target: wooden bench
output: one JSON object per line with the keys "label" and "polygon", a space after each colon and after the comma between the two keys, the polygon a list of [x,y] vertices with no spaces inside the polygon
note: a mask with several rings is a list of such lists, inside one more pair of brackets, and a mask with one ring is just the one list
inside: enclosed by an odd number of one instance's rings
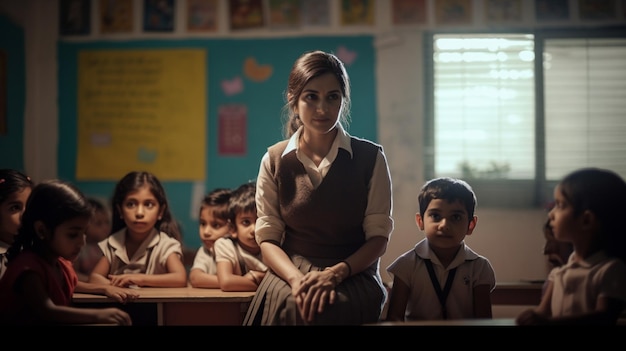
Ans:
{"label": "wooden bench", "polygon": [[541,296],[543,283],[539,282],[498,282],[491,294],[491,299],[492,305],[528,305],[537,306],[541,300]]}
{"label": "wooden bench", "polygon": [[138,288],[140,296],[136,301],[126,304],[120,304],[105,296],[80,293],[75,293],[73,299],[74,304],[79,307],[106,307],[113,306],[121,308],[127,311],[133,320],[133,325],[157,325],[161,326],[174,325],[242,325],[243,319],[255,292],[225,292],[218,289],[207,289],[187,287],[181,288],[146,288]]}

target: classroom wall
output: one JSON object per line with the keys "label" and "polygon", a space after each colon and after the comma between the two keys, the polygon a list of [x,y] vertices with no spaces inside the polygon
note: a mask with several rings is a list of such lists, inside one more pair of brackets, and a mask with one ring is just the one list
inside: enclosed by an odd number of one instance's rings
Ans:
{"label": "classroom wall", "polygon": [[[23,134],[24,169],[37,181],[58,176],[64,172],[58,169],[59,124],[66,117],[59,115],[58,92],[58,44],[63,42],[126,41],[151,39],[186,40],[191,38],[240,39],[269,38],[296,38],[300,36],[372,35],[374,45],[376,110],[371,112],[377,114],[376,141],[382,144],[388,158],[392,177],[395,229],[381,263],[384,280],[390,280],[384,269],[399,255],[412,247],[424,236],[415,225],[414,218],[417,208],[417,192],[425,180],[422,164],[423,104],[423,77],[422,38],[424,31],[438,28],[434,20],[434,0],[427,0],[429,10],[426,24],[416,26],[395,26],[391,24],[389,1],[377,1],[375,25],[367,27],[343,27],[338,24],[338,6],[333,7],[330,27],[305,31],[261,30],[253,33],[247,32],[230,33],[225,23],[220,23],[219,32],[211,34],[187,34],[182,27],[177,26],[172,34],[143,34],[139,26],[130,34],[111,36],[93,34],[80,38],[58,37],[58,0],[0,0],[0,14],[24,30],[25,69]],[[498,282],[543,279],[548,271],[542,252],[543,240],[541,229],[545,216],[544,209],[509,210],[480,207],[480,199],[476,214],[479,218],[477,229],[465,240],[470,247],[489,258],[494,267]],[[533,18],[533,1],[523,1],[523,21],[514,24],[502,23],[501,28],[521,27],[530,28],[541,26],[573,27],[606,25],[606,22],[583,22],[578,19],[576,1],[570,0],[571,20],[554,23],[546,22],[539,24]],[[484,1],[472,1],[474,21],[470,24],[453,30],[483,30],[495,27],[484,23]],[[0,135],[0,155],[17,151],[3,142]],[[619,19],[608,24],[624,23],[623,1],[618,1]],[[184,228],[187,236],[196,236],[195,228]],[[135,8],[140,6],[141,0],[134,0]],[[221,8],[225,15],[225,1],[221,1]],[[184,1],[178,0],[178,9],[182,8]],[[136,12],[136,22],[140,22],[140,13]],[[92,17],[95,17],[95,6],[92,4]],[[183,19],[178,16],[177,24]]]}

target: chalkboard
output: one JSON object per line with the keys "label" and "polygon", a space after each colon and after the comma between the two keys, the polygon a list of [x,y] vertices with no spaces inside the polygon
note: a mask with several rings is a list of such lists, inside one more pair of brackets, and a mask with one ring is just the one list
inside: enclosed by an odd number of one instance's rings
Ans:
{"label": "chalkboard", "polygon": [[[204,180],[176,180],[162,179],[174,215],[182,227],[185,246],[195,248],[200,246],[197,220],[199,203],[205,192],[218,187],[235,187],[247,181],[256,179],[260,160],[269,145],[283,139],[281,112],[288,75],[295,59],[305,51],[319,49],[335,53],[344,61],[352,82],[352,119],[348,130],[350,134],[377,141],[377,119],[375,69],[375,52],[372,36],[366,35],[348,36],[248,39],[211,39],[63,42],[58,42],[59,74],[59,118],[58,177],[76,183],[87,195],[109,200],[116,180],[96,179],[78,179],[77,174],[77,162],[79,151],[79,97],[79,58],[82,53],[104,53],[113,51],[188,50],[204,52],[205,68],[198,73],[205,76],[205,100],[197,103],[205,105],[204,150],[189,148],[187,156],[196,157],[199,164],[204,164]],[[163,140],[172,143],[177,141],[168,140],[168,130],[163,130]],[[245,136],[244,141],[232,136],[232,132]],[[119,179],[128,171],[137,169],[120,169]],[[182,125],[186,123],[185,117],[177,117]],[[97,167],[104,162],[94,162],[91,167]],[[179,140],[186,145],[189,140]],[[138,168],[142,159],[138,156]],[[90,175],[99,173],[91,170]]]}

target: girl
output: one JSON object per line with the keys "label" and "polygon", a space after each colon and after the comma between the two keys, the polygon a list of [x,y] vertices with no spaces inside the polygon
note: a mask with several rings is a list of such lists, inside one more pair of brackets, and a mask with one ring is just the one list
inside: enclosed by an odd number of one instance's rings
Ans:
{"label": "girl", "polygon": [[104,255],[93,269],[89,282],[109,283],[115,286],[126,287],[184,287],[187,283],[187,273],[182,258],[182,246],[180,242],[180,232],[178,226],[170,212],[165,192],[159,180],[152,173],[135,171],[127,174],[118,182],[115,188],[112,201],[112,235],[99,243]]}
{"label": "girl", "polygon": [[0,172],[0,278],[6,270],[6,252],[9,247],[14,241],[15,236],[17,235],[20,224],[21,217],[25,209],[25,205],[34,185],[30,178],[17,170],[9,169],[1,169]]}
{"label": "girl", "polygon": [[92,213],[92,208],[81,192],[70,184],[57,180],[49,180],[41,183],[34,187],[26,205],[19,232],[7,253],[8,263],[7,269],[0,282],[0,322],[6,324],[40,324],[44,323],[95,324],[108,324],[131,325],[131,319],[127,313],[117,308],[91,309],[71,307],[72,297],[78,281],[71,262],[78,254],[84,243],[84,233]]}
{"label": "girl", "polygon": [[555,206],[549,212],[549,225],[555,239],[572,243],[574,251],[563,266],[553,268],[550,272],[544,294],[538,307],[522,312],[517,318],[516,322],[521,325],[536,324],[615,324],[621,312],[626,306],[626,233],[622,217],[626,211],[626,182],[618,175],[612,171],[594,168],[585,168],[570,173],[558,184],[554,191]]}

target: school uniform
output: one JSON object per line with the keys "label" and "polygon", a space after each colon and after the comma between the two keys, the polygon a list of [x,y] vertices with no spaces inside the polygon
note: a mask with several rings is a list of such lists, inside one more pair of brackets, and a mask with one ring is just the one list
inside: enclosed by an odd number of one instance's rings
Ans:
{"label": "school uniform", "polygon": [[[281,141],[268,148],[261,167],[269,166],[268,178],[257,182],[257,208],[259,215],[256,225],[255,235],[259,243],[268,241],[280,246],[302,273],[322,270],[345,259],[361,247],[370,236],[383,236],[388,238],[392,230],[390,181],[382,147],[369,141],[350,136],[340,127],[329,153],[317,168],[309,158],[301,156],[296,148],[302,127],[288,140]],[[357,325],[378,322],[386,297],[386,291],[379,273],[379,259],[376,259],[368,268],[345,279],[335,288],[337,299],[334,304],[326,306],[323,312],[317,315],[311,325]],[[294,325],[309,324],[301,319],[289,284],[269,270],[259,286],[246,314],[243,325]],[[276,185],[274,204],[268,204],[264,182]],[[316,179],[307,169],[328,167],[326,173]],[[379,188],[370,194],[370,186]]]}

